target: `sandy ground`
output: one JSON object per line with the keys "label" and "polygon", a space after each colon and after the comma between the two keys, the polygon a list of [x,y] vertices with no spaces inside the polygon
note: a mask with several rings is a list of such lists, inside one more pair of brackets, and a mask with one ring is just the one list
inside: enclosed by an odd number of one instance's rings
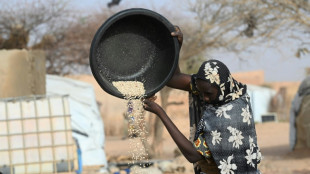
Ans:
{"label": "sandy ground", "polygon": [[[257,123],[256,127],[258,139],[258,143],[261,149],[264,158],[259,166],[260,169],[263,174],[310,174],[310,150],[300,150],[292,152],[289,147],[289,122],[270,122],[268,123]],[[129,139],[121,140],[124,122],[123,121],[123,114],[126,109],[126,102],[122,100],[107,94],[101,89],[92,76],[88,76],[76,76],[71,78],[89,83],[93,85],[95,90],[97,100],[100,105],[100,109],[105,127],[106,140],[105,143],[105,151],[108,159],[112,156],[130,156]],[[188,109],[187,93],[176,90],[171,95],[169,99],[170,102],[176,102],[183,101],[183,105],[173,106],[169,106],[167,112],[170,117],[183,134],[187,137],[189,136]],[[174,159],[174,151],[177,147],[165,129],[163,133],[164,141],[163,140],[164,154],[163,159]],[[298,85],[294,85],[288,89],[291,90],[295,93]],[[155,119],[148,114],[146,114],[146,119],[153,121]]]}
{"label": "sandy ground", "polygon": [[263,154],[264,158],[260,166],[261,171],[266,174],[271,174],[275,173],[284,174],[310,174],[310,150],[301,150],[291,151],[289,147],[289,123],[262,123],[256,125],[258,140],[260,146]]}
{"label": "sandy ground", "polygon": [[[259,166],[260,169],[263,174],[310,174],[310,150],[300,150],[292,152],[289,147],[289,123],[282,123],[270,122],[268,123],[262,123],[256,124],[257,135],[258,137],[258,142],[262,152],[264,158]],[[112,156],[118,156],[129,155],[129,140],[123,140],[119,137],[106,137],[106,144],[105,149],[107,157]],[[173,141],[170,137],[165,136],[164,145],[164,154],[163,159],[173,159],[173,151],[177,148]]]}

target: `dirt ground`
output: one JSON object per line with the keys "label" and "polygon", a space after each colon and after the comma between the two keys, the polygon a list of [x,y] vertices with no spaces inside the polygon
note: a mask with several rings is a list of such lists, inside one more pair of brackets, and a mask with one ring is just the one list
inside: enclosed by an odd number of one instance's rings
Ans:
{"label": "dirt ground", "polygon": [[[262,123],[256,124],[257,135],[258,137],[258,142],[260,147],[264,158],[263,159],[259,166],[259,168],[263,174],[310,174],[310,150],[300,150],[292,152],[289,147],[289,123],[282,123],[270,122],[268,123]],[[106,143],[105,150],[108,157],[117,155],[121,156],[125,156],[129,155],[129,150],[128,146],[129,140],[123,140],[119,137],[106,137]],[[164,159],[173,159],[173,152],[175,148],[177,148],[173,141],[169,136],[165,136],[164,145]]]}

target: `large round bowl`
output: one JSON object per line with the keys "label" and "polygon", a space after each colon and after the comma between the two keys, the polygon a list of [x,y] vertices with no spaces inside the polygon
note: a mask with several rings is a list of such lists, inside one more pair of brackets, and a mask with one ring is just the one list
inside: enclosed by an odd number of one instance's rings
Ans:
{"label": "large round bowl", "polygon": [[174,26],[163,16],[153,11],[139,8],[135,8],[122,11],[112,16],[100,26],[93,39],[90,50],[90,66],[94,77],[103,90],[112,95],[121,98],[125,97],[113,86],[112,82],[121,81],[138,81],[144,84],[146,98],[151,96],[163,88],[172,76],[178,63],[179,51],[179,46],[177,38],[171,36],[171,32],[174,31]]}

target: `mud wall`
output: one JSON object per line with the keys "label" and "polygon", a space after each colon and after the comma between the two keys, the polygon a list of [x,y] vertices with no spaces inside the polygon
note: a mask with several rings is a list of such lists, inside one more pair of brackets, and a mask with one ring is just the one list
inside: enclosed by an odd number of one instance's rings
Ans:
{"label": "mud wall", "polygon": [[17,97],[21,96],[38,95],[42,95],[46,93],[45,84],[45,76],[46,72],[45,65],[45,55],[43,51],[37,50],[20,50],[14,49],[16,50],[0,50],[0,98]]}

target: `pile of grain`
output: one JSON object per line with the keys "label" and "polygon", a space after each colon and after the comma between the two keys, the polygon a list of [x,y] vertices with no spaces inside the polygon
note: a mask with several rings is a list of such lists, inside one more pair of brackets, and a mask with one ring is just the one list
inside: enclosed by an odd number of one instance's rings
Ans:
{"label": "pile of grain", "polygon": [[144,84],[140,82],[136,81],[118,81],[116,82],[112,82],[113,86],[115,86],[119,91],[119,92],[123,94],[127,100],[130,100],[136,98],[143,98],[145,94]]}

